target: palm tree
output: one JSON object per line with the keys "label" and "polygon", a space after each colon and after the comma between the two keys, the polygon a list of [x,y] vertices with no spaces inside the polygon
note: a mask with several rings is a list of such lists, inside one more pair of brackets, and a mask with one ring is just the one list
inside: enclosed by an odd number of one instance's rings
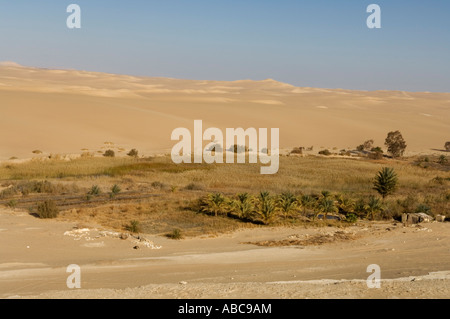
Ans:
{"label": "palm tree", "polygon": [[306,215],[306,209],[313,209],[316,203],[316,202],[315,198],[310,195],[302,195],[300,201],[303,208],[303,214]]}
{"label": "palm tree", "polygon": [[283,213],[285,218],[287,218],[290,212],[294,210],[298,205],[297,199],[292,193],[288,192],[281,193],[278,199],[278,204],[280,208]]}
{"label": "palm tree", "polygon": [[252,201],[252,197],[247,193],[241,193],[236,195],[238,199],[234,202],[234,208],[236,209],[239,218],[244,219],[249,218],[250,215],[254,208]]}
{"label": "palm tree", "polygon": [[327,198],[331,196],[331,192],[327,190],[323,190],[322,189],[321,194],[323,197],[323,198]]}
{"label": "palm tree", "polygon": [[373,220],[375,216],[375,214],[381,211],[383,207],[382,203],[379,199],[374,196],[370,196],[369,199],[368,203],[365,208],[366,208],[367,213],[367,217],[370,217],[371,220]]}
{"label": "palm tree", "polygon": [[346,214],[354,212],[355,207],[355,203],[353,200],[346,196],[340,194],[336,196],[337,204],[339,211],[344,212],[342,213]]}
{"label": "palm tree", "polygon": [[318,206],[319,213],[324,213],[324,220],[326,219],[328,214],[331,213],[336,213],[338,210],[333,200],[325,197],[318,201]]}
{"label": "palm tree", "polygon": [[394,171],[394,170],[395,169],[391,168],[383,167],[377,174],[374,181],[374,187],[373,189],[375,190],[382,196],[383,200],[389,195],[393,194],[395,192],[397,185],[398,180],[397,175]]}
{"label": "palm tree", "polygon": [[274,220],[276,216],[276,208],[275,203],[273,199],[268,192],[261,192],[260,195],[260,200],[258,213],[261,217],[263,223],[267,225],[274,221]]}
{"label": "palm tree", "polygon": [[217,218],[218,214],[222,214],[226,212],[226,198],[220,193],[211,193],[213,194],[208,194],[206,198],[202,201],[202,206],[201,210],[205,212],[214,214]]}

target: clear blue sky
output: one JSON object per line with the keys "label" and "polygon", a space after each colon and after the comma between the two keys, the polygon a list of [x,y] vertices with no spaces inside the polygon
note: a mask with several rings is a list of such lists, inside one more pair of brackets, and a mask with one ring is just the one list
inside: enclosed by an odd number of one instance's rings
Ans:
{"label": "clear blue sky", "polygon": [[[381,89],[450,92],[450,0],[370,0],[271,0],[161,0],[155,1],[51,0],[0,0],[0,61],[13,61],[24,65],[53,68],[66,68],[125,74],[193,79],[228,80],[251,79],[258,80],[270,78],[300,86],[373,90]],[[82,30],[69,30],[66,26],[66,7],[72,3],[79,4],[82,10]],[[366,7],[372,3],[379,4],[382,10],[382,29],[368,29]]]}

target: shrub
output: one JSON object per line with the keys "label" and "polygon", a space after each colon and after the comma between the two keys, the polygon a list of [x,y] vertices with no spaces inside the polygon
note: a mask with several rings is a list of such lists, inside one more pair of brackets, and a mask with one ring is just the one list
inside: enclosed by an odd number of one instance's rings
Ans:
{"label": "shrub", "polygon": [[383,155],[382,152],[370,152],[368,155],[369,159],[378,160],[383,159]]}
{"label": "shrub", "polygon": [[93,185],[88,193],[88,195],[94,196],[98,196],[101,192],[100,188],[96,185]]}
{"label": "shrub", "polygon": [[167,186],[164,183],[157,181],[154,182],[153,183],[152,181],[151,186],[155,188],[159,188],[161,189]]}
{"label": "shrub", "polygon": [[134,149],[130,150],[127,154],[128,156],[133,157],[138,157],[138,150]]}
{"label": "shrub", "polygon": [[47,200],[37,205],[37,214],[39,218],[46,219],[55,218],[58,216],[59,212],[55,202],[52,200]]}
{"label": "shrub", "polygon": [[438,163],[442,165],[443,165],[448,162],[447,158],[443,155],[440,155],[438,159]]}
{"label": "shrub", "polygon": [[142,230],[141,229],[139,221],[135,220],[131,220],[129,224],[125,227],[126,229],[127,230],[133,233],[138,233]]}
{"label": "shrub", "polygon": [[116,184],[112,186],[110,196],[111,198],[115,197],[118,193],[120,193],[121,190],[120,187]]}
{"label": "shrub", "polygon": [[212,152],[223,152],[223,148],[221,144],[216,143],[216,144],[211,145],[207,150],[207,151]]}
{"label": "shrub", "polygon": [[418,213],[422,213],[431,214],[431,209],[428,205],[424,204],[419,204],[416,209],[415,212]]}
{"label": "shrub", "polygon": [[298,154],[302,155],[303,153],[303,147],[295,147],[295,149],[294,147],[290,153],[293,154]]}
{"label": "shrub", "polygon": [[15,200],[10,200],[6,205],[11,208],[14,209],[15,209],[17,205],[17,201]]}
{"label": "shrub", "polygon": [[201,185],[200,185],[193,183],[188,184],[185,188],[187,190],[202,190],[205,188]]}
{"label": "shrub", "polygon": [[182,234],[181,230],[179,229],[175,229],[170,233],[166,234],[166,237],[171,238],[169,239],[180,240],[184,238],[184,236]]}
{"label": "shrub", "polygon": [[234,144],[234,145],[230,147],[229,151],[231,151],[235,153],[239,153],[248,152],[250,151],[248,147],[244,145],[240,145]]}
{"label": "shrub", "polygon": [[112,150],[108,150],[102,155],[105,157],[115,157],[115,152]]}
{"label": "shrub", "polygon": [[317,154],[328,156],[332,154],[328,149],[324,149],[326,150],[319,151],[319,153]]}
{"label": "shrub", "polygon": [[352,224],[357,222],[357,218],[358,219],[356,215],[352,213],[350,213],[346,215],[346,222],[351,223],[352,223]]}

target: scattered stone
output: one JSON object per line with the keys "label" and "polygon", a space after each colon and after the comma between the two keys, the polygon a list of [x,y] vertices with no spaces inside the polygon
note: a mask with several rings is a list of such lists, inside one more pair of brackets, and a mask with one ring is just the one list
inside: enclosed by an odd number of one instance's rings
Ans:
{"label": "scattered stone", "polygon": [[124,240],[128,239],[129,235],[125,233],[121,233],[120,237],[119,238],[123,240]]}
{"label": "scattered stone", "polygon": [[446,218],[446,216],[442,215],[437,215],[436,217],[436,221],[439,222],[444,222]]}
{"label": "scattered stone", "polygon": [[134,245],[133,249],[137,250],[141,248],[139,246],[135,246]]}
{"label": "scattered stone", "polygon": [[182,285],[187,285],[187,282],[185,281],[180,281],[179,284]]}

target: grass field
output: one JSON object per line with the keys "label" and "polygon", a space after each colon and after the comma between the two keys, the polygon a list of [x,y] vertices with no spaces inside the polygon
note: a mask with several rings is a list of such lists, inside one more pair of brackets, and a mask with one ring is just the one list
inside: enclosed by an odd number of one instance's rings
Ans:
{"label": "grass field", "polygon": [[[382,167],[393,167],[398,176],[397,192],[386,199],[381,217],[390,218],[405,212],[414,212],[421,204],[431,215],[443,214],[449,216],[450,206],[450,173],[447,164],[436,164],[436,159],[431,157],[425,163],[420,157],[400,160],[385,159],[376,161],[366,159],[310,156],[303,157],[281,156],[279,173],[272,175],[259,175],[260,164],[187,164],[177,165],[172,163],[170,157],[134,158],[83,158],[67,161],[58,159],[42,160],[32,160],[21,164],[5,163],[0,165],[0,204],[16,208],[28,209],[32,213],[36,213],[36,206],[44,200],[53,200],[61,212],[57,219],[74,221],[88,225],[92,224],[124,231],[132,226],[145,233],[165,235],[179,229],[183,235],[190,236],[205,234],[215,234],[242,228],[265,226],[225,216],[216,217],[200,213],[194,207],[198,200],[208,194],[221,193],[228,198],[233,198],[236,194],[245,192],[257,196],[262,190],[274,195],[289,192],[297,196],[306,195],[320,196],[322,191],[328,191],[333,196],[340,194],[354,201],[365,200],[378,194],[373,189],[373,178]],[[321,224],[317,221],[308,222],[303,218],[295,218],[296,214],[300,216],[305,210],[300,205],[289,218],[283,218],[280,213],[271,225]],[[87,194],[95,184],[100,192],[92,196]],[[115,184],[120,188],[120,192],[111,197],[111,189]],[[332,222],[321,222],[325,225]]]}

